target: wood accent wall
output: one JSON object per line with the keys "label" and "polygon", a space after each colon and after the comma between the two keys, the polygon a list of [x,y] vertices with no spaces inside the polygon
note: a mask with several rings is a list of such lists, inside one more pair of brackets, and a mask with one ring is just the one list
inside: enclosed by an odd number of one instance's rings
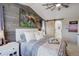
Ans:
{"label": "wood accent wall", "polygon": [[7,40],[8,41],[15,41],[15,29],[19,27],[19,8],[17,7],[13,4],[4,4],[4,8],[5,16],[5,37]]}

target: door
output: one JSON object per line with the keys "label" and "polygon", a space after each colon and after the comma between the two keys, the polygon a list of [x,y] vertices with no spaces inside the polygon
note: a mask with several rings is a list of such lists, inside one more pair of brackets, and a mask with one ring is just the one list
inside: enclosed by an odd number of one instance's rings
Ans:
{"label": "door", "polygon": [[55,23],[55,38],[59,40],[60,42],[62,38],[62,20],[56,20]]}

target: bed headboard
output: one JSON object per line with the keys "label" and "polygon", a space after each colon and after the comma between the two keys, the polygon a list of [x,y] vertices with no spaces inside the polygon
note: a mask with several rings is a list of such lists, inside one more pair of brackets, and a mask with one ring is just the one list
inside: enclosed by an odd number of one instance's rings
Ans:
{"label": "bed headboard", "polygon": [[16,29],[16,39],[17,43],[19,41],[21,41],[20,35],[24,33],[25,32],[35,32],[39,30],[37,29]]}

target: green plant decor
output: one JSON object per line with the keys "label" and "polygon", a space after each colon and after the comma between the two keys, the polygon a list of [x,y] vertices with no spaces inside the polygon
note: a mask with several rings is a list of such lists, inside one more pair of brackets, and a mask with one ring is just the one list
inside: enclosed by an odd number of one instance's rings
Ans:
{"label": "green plant decor", "polygon": [[35,24],[31,21],[23,21],[20,23],[21,27],[28,28],[35,28]]}

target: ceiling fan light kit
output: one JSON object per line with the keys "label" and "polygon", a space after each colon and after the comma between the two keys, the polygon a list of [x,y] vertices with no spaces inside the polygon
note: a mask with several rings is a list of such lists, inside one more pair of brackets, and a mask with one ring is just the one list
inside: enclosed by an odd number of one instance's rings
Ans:
{"label": "ceiling fan light kit", "polygon": [[61,9],[62,8],[64,8],[62,7],[67,8],[69,7],[68,3],[47,3],[42,5],[48,7],[45,9],[51,9],[51,11],[55,10],[56,8],[59,12]]}
{"label": "ceiling fan light kit", "polygon": [[62,5],[60,4],[56,4],[56,7],[60,7]]}

